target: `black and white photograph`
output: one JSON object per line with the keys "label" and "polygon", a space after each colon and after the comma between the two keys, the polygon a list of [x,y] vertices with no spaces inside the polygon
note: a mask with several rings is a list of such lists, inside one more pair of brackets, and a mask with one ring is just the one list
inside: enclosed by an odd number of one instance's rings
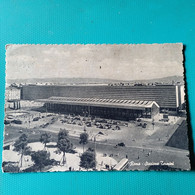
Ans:
{"label": "black and white photograph", "polygon": [[44,45],[12,44],[6,46],[6,83],[3,154],[2,171],[11,173],[34,172],[84,171],[177,171],[190,170],[188,134],[184,72],[183,44],[179,43],[166,43],[164,44],[85,44]]}

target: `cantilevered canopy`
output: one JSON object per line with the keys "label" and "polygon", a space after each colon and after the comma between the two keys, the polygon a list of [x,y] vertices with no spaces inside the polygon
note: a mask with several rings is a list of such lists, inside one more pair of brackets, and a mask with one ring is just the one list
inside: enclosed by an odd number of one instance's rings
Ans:
{"label": "cantilevered canopy", "polygon": [[147,108],[153,108],[151,107],[155,104],[158,108],[159,106],[155,101],[133,100],[126,100],[110,99],[96,99],[82,98],[64,97],[51,97],[47,99],[39,99],[35,101],[46,103],[56,104],[73,105],[87,106],[104,107],[116,108],[129,109],[140,110],[144,110]]}

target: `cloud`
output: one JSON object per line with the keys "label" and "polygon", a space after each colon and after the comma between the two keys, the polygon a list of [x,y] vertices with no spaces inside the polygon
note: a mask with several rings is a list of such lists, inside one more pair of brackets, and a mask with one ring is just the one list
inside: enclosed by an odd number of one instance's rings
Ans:
{"label": "cloud", "polygon": [[148,79],[164,77],[166,76],[183,75],[183,67],[182,63],[183,57],[181,44],[157,44],[149,45],[145,44],[137,45],[93,45],[87,45],[13,45],[9,46],[6,54],[7,78],[33,78],[62,77],[100,78],[117,79],[127,80],[138,79]]}

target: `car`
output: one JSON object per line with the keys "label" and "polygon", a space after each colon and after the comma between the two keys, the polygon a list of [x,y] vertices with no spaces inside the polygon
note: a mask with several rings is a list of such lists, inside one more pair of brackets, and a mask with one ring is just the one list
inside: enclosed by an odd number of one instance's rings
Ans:
{"label": "car", "polygon": [[105,119],[97,119],[96,117],[95,122],[103,123],[107,123],[107,120]]}
{"label": "car", "polygon": [[141,119],[139,118],[138,117],[137,122],[141,122]]}
{"label": "car", "polygon": [[126,145],[122,142],[118,143],[117,146],[125,147],[124,146]]}
{"label": "car", "polygon": [[98,127],[101,129],[103,129],[103,125],[101,123]]}
{"label": "car", "polygon": [[83,125],[82,122],[79,122],[78,125],[81,126]]}
{"label": "car", "polygon": [[163,118],[164,122],[168,122],[169,120],[169,118],[164,118],[164,120]]}
{"label": "car", "polygon": [[111,125],[107,124],[105,125],[106,129],[111,129]]}
{"label": "car", "polygon": [[169,121],[169,118],[162,118],[164,119],[161,119],[158,121],[167,122]]}
{"label": "car", "polygon": [[33,121],[37,121],[41,118],[40,117],[37,117],[33,118]]}
{"label": "car", "polygon": [[86,126],[89,127],[91,127],[91,125],[92,127],[91,122],[86,122]]}
{"label": "car", "polygon": [[117,121],[113,121],[112,123],[113,125],[117,125],[118,124]]}
{"label": "car", "polygon": [[146,128],[146,124],[147,125],[145,122],[142,126],[142,128]]}
{"label": "car", "polygon": [[18,124],[22,124],[22,121],[20,120],[13,120],[12,123]]}
{"label": "car", "polygon": [[79,116],[75,116],[74,119],[75,120],[80,120],[80,117]]}
{"label": "car", "polygon": [[7,116],[8,119],[15,119],[11,116]]}
{"label": "car", "polygon": [[120,126],[116,125],[116,130],[120,130]]}
{"label": "car", "polygon": [[4,120],[4,124],[6,125],[11,123],[12,122],[8,120]]}
{"label": "car", "polygon": [[122,124],[126,127],[128,127],[128,123],[126,123]]}

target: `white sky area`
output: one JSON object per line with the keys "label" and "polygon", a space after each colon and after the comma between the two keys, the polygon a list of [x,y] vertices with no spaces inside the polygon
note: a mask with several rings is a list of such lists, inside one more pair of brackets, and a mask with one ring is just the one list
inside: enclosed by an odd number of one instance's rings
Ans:
{"label": "white sky area", "polygon": [[182,44],[124,44],[115,45],[107,44],[97,45],[93,44],[81,45],[72,45],[67,44],[63,45],[6,45],[6,78],[11,79],[47,78],[98,78],[107,79],[130,80],[138,80],[160,78],[170,76],[183,76],[183,56],[182,52],[183,46]]}

